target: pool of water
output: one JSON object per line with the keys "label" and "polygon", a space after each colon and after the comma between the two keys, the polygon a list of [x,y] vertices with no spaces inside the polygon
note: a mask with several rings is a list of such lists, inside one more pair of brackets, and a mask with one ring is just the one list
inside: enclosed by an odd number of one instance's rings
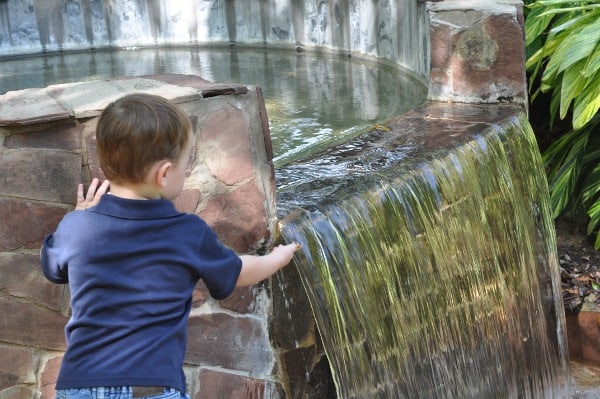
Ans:
{"label": "pool of water", "polygon": [[189,47],[176,48],[139,48],[108,51],[50,54],[21,58],[5,59],[0,62],[0,93],[34,87],[41,88],[54,84],[119,77],[164,73],[193,74],[214,82],[228,82],[259,86],[263,91],[269,119],[276,167],[352,138],[373,124],[384,124],[389,118],[403,113],[426,101],[426,87],[410,75],[397,68],[371,60],[325,53],[297,52],[289,50],[239,49],[224,49]]}

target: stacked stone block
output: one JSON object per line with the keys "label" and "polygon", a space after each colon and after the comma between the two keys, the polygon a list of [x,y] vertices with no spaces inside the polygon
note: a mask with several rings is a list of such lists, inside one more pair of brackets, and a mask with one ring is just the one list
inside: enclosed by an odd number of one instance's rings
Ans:
{"label": "stacked stone block", "polygon": [[[0,97],[0,257],[0,373],[0,398],[7,399],[53,398],[55,382],[65,348],[64,327],[69,317],[69,287],[46,282],[39,265],[39,249],[43,239],[74,206],[76,185],[81,182],[88,183],[92,177],[104,178],[96,157],[94,131],[98,115],[109,102],[130,92],[146,92],[164,96],[179,104],[194,123],[195,161],[182,193],[175,201],[179,210],[200,215],[215,229],[223,242],[241,253],[266,251],[273,244],[275,220],[274,176],[268,125],[260,88],[237,85],[216,85],[193,76],[162,75],[109,81],[95,81],[10,92]],[[185,368],[191,397],[196,399],[217,397],[242,398],[252,391],[259,397],[278,392],[282,389],[278,382],[276,354],[271,344],[268,321],[270,309],[268,284],[236,289],[232,296],[222,301],[213,300],[200,282],[194,296],[194,305],[189,322],[189,342]]]}

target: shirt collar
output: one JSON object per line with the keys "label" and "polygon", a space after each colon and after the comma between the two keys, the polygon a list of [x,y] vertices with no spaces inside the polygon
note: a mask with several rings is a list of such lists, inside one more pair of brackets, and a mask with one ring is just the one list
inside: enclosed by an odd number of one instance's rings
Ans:
{"label": "shirt collar", "polygon": [[181,215],[181,213],[175,209],[173,203],[165,199],[151,199],[147,200],[127,199],[108,194],[104,194],[101,198],[99,202],[96,206],[86,209],[89,211],[125,219],[146,219],[167,218]]}

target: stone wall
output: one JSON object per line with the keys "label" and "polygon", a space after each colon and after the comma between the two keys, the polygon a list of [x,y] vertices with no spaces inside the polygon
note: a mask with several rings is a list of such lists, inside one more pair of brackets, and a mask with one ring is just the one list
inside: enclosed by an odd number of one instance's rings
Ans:
{"label": "stone wall", "polygon": [[478,0],[447,0],[426,2],[430,23],[431,60],[429,86],[429,99],[435,101],[445,101],[475,103],[516,103],[526,107],[528,102],[525,69],[524,20],[521,0],[496,1]]}
{"label": "stone wall", "polygon": [[[0,315],[0,398],[5,399],[53,398],[54,386],[65,345],[63,329],[69,315],[69,294],[68,287],[47,282],[39,269],[39,249],[45,235],[52,232],[65,213],[74,208],[76,184],[89,182],[91,177],[102,177],[95,152],[94,131],[99,112],[111,101],[129,92],[140,91],[162,95],[179,104],[190,116],[194,125],[196,157],[193,169],[184,186],[184,192],[174,201],[180,210],[200,215],[214,228],[225,243],[239,252],[259,252],[272,245],[275,222],[274,178],[270,140],[262,95],[258,88],[236,85],[216,85],[192,76],[165,75],[139,78],[60,85],[8,93],[0,97],[0,252]],[[200,282],[194,296],[194,305],[189,323],[189,341],[186,362],[189,389],[192,398],[243,398],[250,391],[262,396],[282,390],[276,374],[277,358],[270,342],[268,321],[270,309],[267,285],[236,289],[232,296],[222,301],[214,301]]]}

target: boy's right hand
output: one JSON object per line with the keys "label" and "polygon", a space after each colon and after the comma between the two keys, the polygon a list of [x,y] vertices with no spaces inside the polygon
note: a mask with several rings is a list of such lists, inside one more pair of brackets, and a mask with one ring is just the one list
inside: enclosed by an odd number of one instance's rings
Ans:
{"label": "boy's right hand", "polygon": [[279,267],[284,267],[290,262],[292,258],[294,253],[302,247],[301,244],[295,242],[290,244],[284,245],[286,244],[279,245],[274,247],[271,253],[273,255],[281,258],[282,259],[278,262],[282,265]]}
{"label": "boy's right hand", "polygon": [[91,183],[85,196],[84,195],[84,191],[83,184],[79,184],[77,190],[77,201],[76,205],[75,210],[84,210],[91,207],[96,205],[99,201],[102,196],[107,192],[110,184],[109,180],[105,180],[98,188],[99,180],[100,179],[94,178]]}

